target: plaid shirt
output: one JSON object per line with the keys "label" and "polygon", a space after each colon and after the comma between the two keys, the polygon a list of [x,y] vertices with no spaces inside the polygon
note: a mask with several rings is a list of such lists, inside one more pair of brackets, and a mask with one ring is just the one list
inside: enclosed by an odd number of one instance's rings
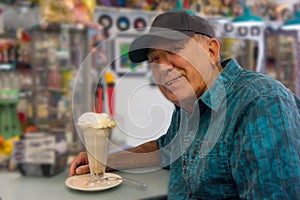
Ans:
{"label": "plaid shirt", "polygon": [[210,88],[201,96],[195,106],[194,112],[189,115],[184,110],[177,107],[173,114],[171,124],[166,134],[160,137],[157,141],[161,150],[162,166],[170,168],[170,181],[168,195],[169,199],[260,199],[300,199],[300,102],[291,91],[287,90],[281,83],[265,75],[242,69],[234,59],[222,62],[224,68],[220,75]]}

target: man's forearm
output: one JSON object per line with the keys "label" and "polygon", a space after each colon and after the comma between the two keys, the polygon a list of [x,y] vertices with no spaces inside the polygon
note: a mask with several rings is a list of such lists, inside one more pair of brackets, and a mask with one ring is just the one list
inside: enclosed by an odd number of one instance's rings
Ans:
{"label": "man's forearm", "polygon": [[161,159],[158,145],[156,141],[150,141],[128,150],[124,151],[122,151],[109,155],[107,166],[107,171],[113,170],[114,169],[116,170],[134,168],[144,167],[155,166],[159,166],[161,161]]}

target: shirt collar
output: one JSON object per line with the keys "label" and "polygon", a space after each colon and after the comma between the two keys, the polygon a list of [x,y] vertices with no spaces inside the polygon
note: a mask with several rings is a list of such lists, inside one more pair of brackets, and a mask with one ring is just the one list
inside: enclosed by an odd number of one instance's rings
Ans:
{"label": "shirt collar", "polygon": [[242,69],[235,59],[229,59],[224,61],[220,64],[222,65],[223,69],[219,76],[214,82],[211,86],[204,94],[200,96],[199,100],[200,100],[210,108],[215,111],[219,109],[222,104],[222,103],[226,98],[226,92],[227,90],[238,76],[242,70]]}

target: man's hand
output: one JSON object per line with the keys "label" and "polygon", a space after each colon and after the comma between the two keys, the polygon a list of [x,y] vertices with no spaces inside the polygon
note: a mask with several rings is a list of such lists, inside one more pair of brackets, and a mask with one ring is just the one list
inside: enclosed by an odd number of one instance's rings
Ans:
{"label": "man's hand", "polygon": [[89,171],[88,158],[88,157],[86,152],[80,152],[72,162],[69,169],[69,176],[78,175],[89,173],[90,169]]}
{"label": "man's hand", "polygon": [[[135,168],[155,166],[160,166],[161,159],[159,150],[158,145],[156,141],[150,141],[128,150],[124,151],[120,151],[109,155],[106,167],[106,171],[120,170],[123,169]],[[89,173],[88,157],[86,152],[80,152],[77,156],[72,162],[70,166],[69,172],[69,176],[78,175]]]}

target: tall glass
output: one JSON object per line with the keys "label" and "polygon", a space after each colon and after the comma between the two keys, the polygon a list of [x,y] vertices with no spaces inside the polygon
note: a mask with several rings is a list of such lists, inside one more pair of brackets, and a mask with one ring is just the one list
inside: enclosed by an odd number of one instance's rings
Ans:
{"label": "tall glass", "polygon": [[85,145],[87,152],[88,156],[89,166],[91,177],[90,181],[86,184],[89,186],[101,185],[105,179],[105,170],[107,162],[108,153],[109,147],[109,141],[111,133],[111,128],[105,128],[99,129],[91,128],[87,128],[83,130],[83,132],[85,141]]}

